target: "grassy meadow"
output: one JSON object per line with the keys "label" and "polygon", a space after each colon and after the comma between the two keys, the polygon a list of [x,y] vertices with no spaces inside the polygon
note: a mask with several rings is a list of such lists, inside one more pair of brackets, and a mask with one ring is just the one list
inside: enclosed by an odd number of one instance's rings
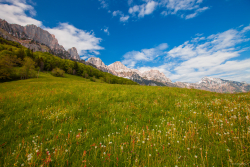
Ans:
{"label": "grassy meadow", "polygon": [[84,166],[105,167],[109,166],[144,167],[157,166],[161,167],[180,166],[246,166],[250,165],[250,93],[228,94],[223,94],[192,89],[186,89],[163,87],[157,87],[133,85],[114,85],[91,81],[84,78],[66,74],[64,78],[54,77],[48,73],[40,73],[40,77],[31,79],[0,83],[0,166],[73,166],[77,167]]}

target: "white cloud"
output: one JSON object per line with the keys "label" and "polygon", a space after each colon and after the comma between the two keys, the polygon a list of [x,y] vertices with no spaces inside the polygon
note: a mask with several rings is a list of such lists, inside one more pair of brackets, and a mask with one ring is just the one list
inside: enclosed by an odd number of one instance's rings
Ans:
{"label": "white cloud", "polygon": [[109,5],[108,4],[106,1],[107,0],[99,0],[100,3],[102,8],[103,8],[107,9]]}
{"label": "white cloud", "polygon": [[109,29],[108,26],[106,29],[105,27],[103,31],[108,35],[110,35],[110,33],[108,29]]}
{"label": "white cloud", "polygon": [[111,14],[114,16],[124,15],[123,14],[121,11],[117,10],[118,11],[115,11]]}
{"label": "white cloud", "polygon": [[[175,15],[180,15],[182,18],[189,19],[193,18],[197,16],[202,12],[209,9],[208,7],[200,7],[200,6],[203,1],[204,0],[159,0],[162,2],[160,3],[162,7],[165,7],[165,10],[161,13],[166,16],[170,14]],[[187,11],[194,11],[194,13],[188,14],[184,13]]]}
{"label": "white cloud", "polygon": [[115,11],[111,14],[114,16],[119,16],[120,17],[120,21],[123,22],[129,21],[128,20],[130,17],[127,15],[125,16],[122,11],[116,10],[118,11]]}
{"label": "white cloud", "polygon": [[129,13],[133,15],[136,15],[134,14],[138,13],[138,17],[144,17],[146,15],[152,14],[158,5],[158,2],[153,1],[149,1],[144,4],[137,6],[139,5],[136,5],[132,7],[129,8]]}
{"label": "white cloud", "polygon": [[128,0],[128,5],[130,6],[133,2],[133,0]]}
{"label": "white cloud", "polygon": [[204,11],[210,9],[207,7],[202,7],[204,8],[200,8],[195,11],[195,13],[187,15],[185,18],[186,19],[190,19],[196,17],[199,13],[204,12]]}
{"label": "white cloud", "polygon": [[168,47],[169,46],[165,43],[164,43],[154,48],[148,49],[143,49],[140,51],[132,51],[127,53],[123,56],[124,60],[121,62],[126,65],[130,68],[134,68],[137,63],[140,62],[146,62],[154,60],[157,57],[164,54],[164,49],[165,51]]}
{"label": "white cloud", "polygon": [[183,44],[174,48],[167,52],[166,58],[170,63],[165,62],[160,66],[153,68],[165,73],[167,77],[174,81],[193,82],[199,81],[202,77],[207,76],[218,77],[224,79],[239,81],[245,81],[250,83],[250,72],[249,74],[250,66],[250,59],[239,59],[242,52],[249,48],[241,48],[237,45],[250,40],[245,37],[245,33],[250,30],[248,26],[239,31],[234,29],[231,29],[221,33],[211,35],[207,37],[203,37],[200,35],[197,39],[184,42]]}
{"label": "white cloud", "polygon": [[72,25],[70,25],[67,23],[60,23],[58,27],[52,28],[46,28],[44,29],[50,32],[50,33],[55,35],[59,42],[59,44],[63,45],[66,50],[72,47],[73,47],[77,48],[79,55],[83,55],[87,53],[92,53],[96,54],[97,52],[94,51],[99,50],[105,49],[103,47],[99,46],[99,44],[101,40],[101,38],[99,38],[95,37],[95,34],[91,32],[87,32],[83,30],[79,29],[78,29]]}
{"label": "white cloud", "polygon": [[200,0],[161,0],[161,4],[166,7],[170,14],[175,14],[179,11],[183,11],[196,9],[200,7],[199,6],[201,2]]}
{"label": "white cloud", "polygon": [[[25,0],[1,0],[0,3],[0,18],[5,19],[7,22],[12,23],[18,24],[24,26],[28,24],[33,24],[38,26],[42,26],[42,22],[32,18],[32,16],[35,16],[36,14],[35,10],[34,10],[33,6],[27,4]],[[25,12],[28,12],[29,14],[28,16]]]}
{"label": "white cloud", "polygon": [[121,22],[126,22],[129,18],[129,16],[121,16],[120,19]]}
{"label": "white cloud", "polygon": [[[174,15],[178,15],[183,18],[188,19],[189,19],[193,18],[197,16],[201,13],[209,9],[209,7],[200,7],[200,6],[203,1],[204,0],[144,0],[144,3],[140,5],[135,5],[129,8],[128,12],[132,15],[134,16],[138,16],[140,18],[145,17],[143,16],[152,14],[157,8],[164,10],[161,13],[161,14],[166,16],[170,14]],[[190,12],[194,12],[190,14],[188,14],[184,13],[187,11]]]}
{"label": "white cloud", "polygon": [[[250,30],[250,25],[245,27],[244,28],[241,32],[244,33]],[[242,27],[241,25],[240,27]]]}

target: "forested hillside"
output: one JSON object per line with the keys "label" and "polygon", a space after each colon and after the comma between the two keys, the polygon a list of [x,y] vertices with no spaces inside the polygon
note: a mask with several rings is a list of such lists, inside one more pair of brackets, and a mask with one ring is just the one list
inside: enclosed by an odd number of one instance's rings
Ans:
{"label": "forested hillside", "polygon": [[31,50],[24,47],[18,43],[11,41],[6,40],[0,37],[0,77],[1,81],[7,81],[21,79],[25,79],[35,77],[39,77],[39,71],[46,71],[48,72],[52,71],[52,74],[56,76],[64,76],[64,72],[69,74],[81,76],[90,80],[95,81],[98,79],[103,82],[114,84],[129,84],[135,85],[138,84],[128,79],[123,78],[119,77],[113,75],[99,70],[91,66],[71,60],[67,59],[63,59],[46,52],[32,52]]}

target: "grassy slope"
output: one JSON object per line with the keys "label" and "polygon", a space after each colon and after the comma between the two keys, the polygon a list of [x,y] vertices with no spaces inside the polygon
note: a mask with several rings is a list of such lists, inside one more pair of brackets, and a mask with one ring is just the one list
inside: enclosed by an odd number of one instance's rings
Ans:
{"label": "grassy slope", "polygon": [[113,85],[102,83],[95,83],[76,76],[66,75],[66,78],[57,78],[41,72],[40,78],[2,83],[0,83],[0,164],[4,166],[36,166],[40,165],[61,166],[172,166],[193,166],[193,164],[201,166],[230,166],[236,163],[249,163],[250,155],[250,122],[248,118],[250,110],[250,94],[221,94],[198,90],[160,87],[121,85]]}

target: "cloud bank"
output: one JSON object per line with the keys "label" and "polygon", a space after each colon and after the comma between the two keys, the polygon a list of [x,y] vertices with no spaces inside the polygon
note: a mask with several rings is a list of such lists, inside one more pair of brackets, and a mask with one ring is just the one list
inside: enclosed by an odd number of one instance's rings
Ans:
{"label": "cloud bank", "polygon": [[164,43],[154,48],[147,49],[143,49],[140,51],[132,51],[127,53],[122,57],[124,58],[122,62],[122,63],[126,65],[130,68],[134,68],[137,63],[142,62],[147,62],[151,61],[155,59],[159,56],[163,55],[165,50],[169,47],[168,46],[166,43]]}
{"label": "cloud bank", "polygon": [[105,0],[99,0],[100,4],[103,8],[107,9],[110,14],[111,12],[113,16],[117,16],[120,17],[120,22],[126,22],[131,18],[140,18],[138,19],[145,17],[146,15],[150,15],[154,13],[154,11],[159,10],[162,15],[165,16],[172,15],[176,15],[182,18],[186,19],[190,19],[196,17],[206,10],[210,9],[210,7],[206,6],[202,6],[203,0],[141,0],[139,1],[127,0],[128,7],[128,14],[123,14],[126,13],[119,10],[119,9],[112,12],[109,9],[109,3]]}
{"label": "cloud bank", "polygon": [[250,58],[241,58],[241,53],[249,49],[248,47],[241,48],[237,45],[250,40],[250,39],[245,36],[245,32],[250,31],[250,25],[245,27],[241,30],[231,29],[224,32],[211,35],[207,37],[203,37],[200,33],[198,38],[197,37],[185,42],[181,45],[175,47],[168,51],[163,53],[162,57],[166,60],[164,63],[158,66],[136,66],[136,63],[141,60],[145,61],[152,61],[156,59],[158,54],[153,53],[148,55],[144,52],[145,48],[141,51],[134,51],[126,53],[123,61],[127,66],[131,67],[135,67],[140,70],[151,69],[157,69],[162,72],[173,81],[192,82],[198,82],[202,77],[207,76],[215,77],[225,79],[239,81],[245,81],[250,83]]}
{"label": "cloud bank", "polygon": [[[37,26],[42,26],[42,22],[32,18],[32,17],[36,15],[36,11],[34,10],[33,6],[27,4],[25,0],[0,0],[0,18],[5,19],[7,22],[17,24],[24,26],[29,24],[33,24]],[[24,12],[28,12],[28,16],[26,13]]]}

